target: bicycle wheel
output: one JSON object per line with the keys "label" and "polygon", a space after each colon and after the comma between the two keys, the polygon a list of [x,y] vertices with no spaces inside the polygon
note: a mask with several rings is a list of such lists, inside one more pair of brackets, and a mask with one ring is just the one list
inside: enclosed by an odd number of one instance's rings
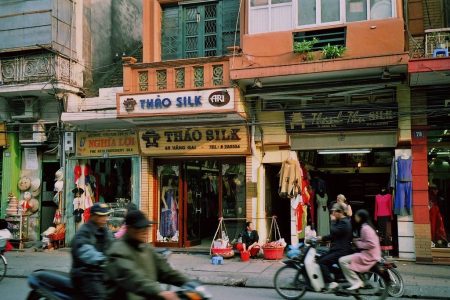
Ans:
{"label": "bicycle wheel", "polygon": [[0,254],[0,281],[5,277],[7,269],[7,263],[6,258],[2,255],[4,254]]}
{"label": "bicycle wheel", "polygon": [[277,292],[280,296],[286,299],[290,300],[299,299],[305,294],[306,290],[306,283],[303,275],[301,271],[297,269],[290,266],[284,266],[275,273],[274,279],[274,285]]}
{"label": "bicycle wheel", "polygon": [[387,289],[389,296],[393,297],[398,298],[402,297],[404,293],[404,282],[401,275],[399,271],[395,269],[387,269],[391,281],[389,283]]}
{"label": "bicycle wheel", "polygon": [[353,295],[355,299],[362,300],[367,300],[371,299],[376,300],[374,299],[382,300],[386,299],[389,295],[387,289],[387,285],[384,279],[376,273],[372,272],[368,272],[361,275],[364,282],[364,287],[360,289]]}

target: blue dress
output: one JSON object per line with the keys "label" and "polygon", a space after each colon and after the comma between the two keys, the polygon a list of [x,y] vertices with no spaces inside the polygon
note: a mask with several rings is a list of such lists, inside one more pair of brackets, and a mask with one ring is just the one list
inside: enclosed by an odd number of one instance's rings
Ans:
{"label": "blue dress", "polygon": [[172,237],[178,229],[177,210],[176,200],[174,198],[174,189],[168,189],[165,193],[165,199],[168,209],[162,208],[161,211],[160,234],[164,237]]}

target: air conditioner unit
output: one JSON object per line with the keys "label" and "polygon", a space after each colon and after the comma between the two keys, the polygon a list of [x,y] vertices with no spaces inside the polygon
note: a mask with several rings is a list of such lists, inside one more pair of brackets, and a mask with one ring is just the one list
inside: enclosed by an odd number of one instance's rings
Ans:
{"label": "air conditioner unit", "polygon": [[33,121],[38,119],[39,117],[38,103],[39,101],[37,97],[24,97],[15,99],[10,102],[11,108],[11,117],[13,120],[28,121]]}
{"label": "air conditioner unit", "polygon": [[20,142],[22,146],[27,145],[35,145],[42,144],[47,141],[44,124],[38,123],[34,123],[36,124],[23,124],[19,125],[19,142]]}

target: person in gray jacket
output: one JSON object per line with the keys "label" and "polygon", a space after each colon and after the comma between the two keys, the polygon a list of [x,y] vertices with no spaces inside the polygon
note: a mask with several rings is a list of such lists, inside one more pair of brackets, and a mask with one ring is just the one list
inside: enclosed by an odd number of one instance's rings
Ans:
{"label": "person in gray jacket", "polygon": [[108,259],[106,270],[106,276],[108,292],[108,299],[134,300],[137,299],[158,299],[175,300],[179,299],[177,295],[174,291],[165,291],[161,289],[160,283],[165,283],[180,286],[188,282],[188,278],[179,272],[173,269],[163,257],[155,252],[154,249],[146,242],[149,226],[153,223],[147,219],[143,212],[136,210],[128,212],[125,218],[125,223],[127,227],[127,231],[121,239],[115,241],[107,251]]}
{"label": "person in gray jacket", "polygon": [[106,262],[106,258],[105,251],[111,244],[113,240],[112,234],[106,226],[108,217],[110,210],[106,204],[102,203],[95,203],[90,210],[91,215],[89,221],[81,226],[77,232],[72,242],[72,259],[71,278],[74,286],[79,293],[78,297],[81,299],[89,299],[102,300],[106,299],[106,290],[104,282],[104,266]]}

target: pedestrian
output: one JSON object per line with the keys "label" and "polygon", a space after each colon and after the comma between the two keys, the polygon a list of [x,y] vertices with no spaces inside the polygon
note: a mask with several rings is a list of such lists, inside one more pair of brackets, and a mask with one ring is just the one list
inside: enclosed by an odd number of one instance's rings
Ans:
{"label": "pedestrian", "polygon": [[91,208],[89,221],[81,226],[77,232],[72,243],[72,257],[73,261],[71,271],[72,282],[82,299],[102,300],[106,299],[106,290],[104,282],[104,266],[106,262],[106,257],[105,252],[110,245],[113,239],[112,235],[107,226],[107,220],[110,210],[106,204],[102,203],[95,203]]}
{"label": "pedestrian", "polygon": [[[125,223],[126,222],[124,222],[117,232],[114,235],[115,238],[120,238],[126,233],[127,227]],[[126,213],[126,214],[131,211],[133,210],[137,210],[138,209],[136,205],[133,203],[131,202],[127,204]]]}
{"label": "pedestrian", "polygon": [[140,299],[160,299],[175,300],[179,298],[174,291],[164,291],[161,287],[160,283],[170,284],[180,286],[188,282],[188,278],[171,267],[164,257],[156,253],[154,249],[146,242],[147,235],[149,228],[153,222],[149,221],[145,215],[140,210],[134,210],[127,213],[125,220],[127,230],[124,236],[120,239],[115,240],[110,248],[107,252],[108,256],[108,263],[106,269],[106,283],[108,290],[108,299],[119,299],[123,300]]}
{"label": "pedestrian", "polygon": [[6,252],[12,250],[13,248],[12,244],[8,241],[12,238],[12,235],[8,228],[8,222],[4,219],[0,219],[0,240],[4,240],[4,251]]}
{"label": "pedestrian", "polygon": [[343,205],[345,209],[344,212],[345,216],[351,218],[353,214],[352,209],[346,198],[343,194],[339,194],[336,199],[336,203],[339,203]]}

